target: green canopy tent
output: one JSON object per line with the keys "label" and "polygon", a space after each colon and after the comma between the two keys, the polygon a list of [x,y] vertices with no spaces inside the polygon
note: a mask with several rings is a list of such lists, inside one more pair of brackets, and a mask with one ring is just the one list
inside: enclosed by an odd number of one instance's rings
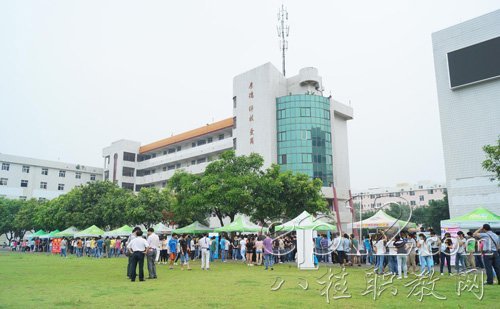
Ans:
{"label": "green canopy tent", "polygon": [[104,236],[109,237],[113,237],[124,236],[122,237],[129,236],[132,232],[133,228],[127,225],[125,225],[121,227],[114,230],[110,231],[104,233]]}
{"label": "green canopy tent", "polygon": [[276,226],[275,229],[276,232],[291,231],[304,230],[327,231],[335,231],[337,230],[336,226],[326,222],[324,222],[319,219],[317,219],[306,211],[304,211],[295,218],[283,224]]}
{"label": "green canopy tent", "polygon": [[58,229],[55,230],[49,233],[43,234],[45,235],[40,235],[39,238],[42,239],[58,238],[60,238],[55,235],[60,232]]}
{"label": "green canopy tent", "polygon": [[25,237],[28,238],[35,238],[40,236],[43,235],[47,234],[48,233],[41,229],[32,234],[28,236]]}
{"label": "green canopy tent", "polygon": [[213,229],[203,225],[197,221],[196,221],[191,224],[187,226],[173,230],[172,233],[183,234],[197,234],[208,233],[213,232]]}
{"label": "green canopy tent", "polygon": [[74,234],[74,237],[86,238],[87,237],[99,237],[104,235],[104,231],[96,226],[94,225],[93,225],[88,228],[84,230]]}
{"label": "green canopy tent", "polygon": [[56,234],[55,233],[55,237],[73,237],[75,233],[79,232],[78,231],[78,229],[76,227],[72,226]]}
{"label": "green canopy tent", "polygon": [[500,229],[500,217],[491,211],[483,207],[479,207],[474,210],[464,215],[446,220],[441,221],[441,228],[453,228],[476,229],[481,227],[485,224],[489,224],[492,229]]}
{"label": "green canopy tent", "polygon": [[166,226],[162,223],[161,222],[153,226],[153,228],[156,234],[170,234],[172,231],[172,229]]}
{"label": "green canopy tent", "polygon": [[392,226],[399,228],[415,228],[418,226],[414,223],[405,221],[406,220],[399,220],[389,215],[382,210],[380,210],[372,216],[364,220],[353,223],[353,228],[359,229],[360,227],[363,228],[373,229],[382,228],[388,228]]}
{"label": "green canopy tent", "polygon": [[251,222],[244,217],[243,216],[239,216],[231,223],[222,227],[218,228],[215,229],[214,232],[260,232],[267,231],[267,228],[265,228]]}

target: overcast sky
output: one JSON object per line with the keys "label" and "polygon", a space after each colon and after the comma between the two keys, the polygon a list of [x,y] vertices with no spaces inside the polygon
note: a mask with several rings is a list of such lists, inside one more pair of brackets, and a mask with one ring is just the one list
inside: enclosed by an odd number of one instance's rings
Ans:
{"label": "overcast sky", "polygon": [[[232,116],[232,78],[238,74],[270,61],[280,68],[280,55],[276,27],[276,14],[281,1],[0,1],[0,152],[5,153],[102,167],[102,148],[119,139],[129,139],[146,143]],[[301,67],[313,66],[318,68],[327,93],[354,108],[355,118],[349,124],[349,150],[352,188],[359,189],[422,180],[444,181],[445,177],[432,51],[431,33],[500,8],[499,0],[483,1],[408,1],[283,1],[288,8],[291,28],[290,32],[287,75],[296,75]]]}

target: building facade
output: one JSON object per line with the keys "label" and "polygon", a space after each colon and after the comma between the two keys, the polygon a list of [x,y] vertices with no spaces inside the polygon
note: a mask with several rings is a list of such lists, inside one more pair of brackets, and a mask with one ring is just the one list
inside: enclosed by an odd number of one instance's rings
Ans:
{"label": "building facade", "polygon": [[142,145],[138,142],[127,140],[120,140],[103,149],[104,165],[104,179],[112,181],[121,187],[139,192],[141,187],[154,187],[161,188],[165,187],[169,178],[179,169],[196,174],[202,173],[210,162],[217,159],[222,152],[233,149],[233,140],[232,135],[233,119],[229,118],[193,130],[148,144]]}
{"label": "building facade", "polygon": [[388,203],[399,203],[402,205],[417,207],[428,206],[430,201],[442,200],[445,196],[447,190],[444,184],[440,183],[434,183],[427,181],[423,181],[415,184],[402,183],[398,184],[394,187],[383,187],[371,188],[357,192],[353,195],[354,202],[361,206],[363,212],[376,210],[378,208]]}
{"label": "building facade", "polygon": [[347,133],[347,121],[353,118],[352,108],[323,95],[324,90],[322,80],[316,68],[309,67],[301,69],[298,75],[287,78],[276,68],[270,62],[237,76],[233,80],[233,101],[234,131],[236,154],[247,155],[253,152],[261,154],[267,167],[274,163],[279,164],[282,169],[305,173],[312,178],[320,178],[323,183],[322,193],[331,205],[334,197],[333,185],[335,186],[339,204],[339,216],[342,223],[352,221],[351,214],[345,206],[350,194],[350,187]]}
{"label": "building facade", "polygon": [[493,175],[482,168],[481,163],[486,157],[481,147],[488,144],[496,144],[500,134],[500,10],[498,10],[437,32],[432,35],[435,68],[444,154],[447,186],[448,191],[451,217],[462,215],[471,211],[480,206],[485,207],[496,213],[500,213],[500,188],[497,183],[490,180]]}
{"label": "building facade", "polygon": [[40,200],[49,200],[57,197],[62,194],[66,193],[76,186],[82,185],[92,181],[102,180],[103,169],[101,168],[61,162],[44,160],[4,154],[0,154],[0,197],[12,199],[29,199],[34,198]]}
{"label": "building facade", "polygon": [[316,68],[303,68],[297,76],[286,78],[272,64],[268,63],[235,77],[233,81],[233,117],[149,144],[145,145],[129,140],[120,140],[103,149],[104,165],[104,179],[110,180],[125,188],[137,191],[142,187],[165,187],[169,178],[179,169],[192,173],[202,173],[210,162],[217,159],[222,152],[233,148],[238,155],[248,155],[256,152],[264,157],[264,169],[274,163],[281,165],[282,169],[304,173],[313,178],[321,178],[323,185],[322,192],[331,205],[334,196],[333,185],[335,185],[339,200],[341,218],[342,222],[350,222],[351,216],[344,203],[349,199],[350,186],[347,141],[347,121],[352,119],[352,108],[323,95],[322,81]]}

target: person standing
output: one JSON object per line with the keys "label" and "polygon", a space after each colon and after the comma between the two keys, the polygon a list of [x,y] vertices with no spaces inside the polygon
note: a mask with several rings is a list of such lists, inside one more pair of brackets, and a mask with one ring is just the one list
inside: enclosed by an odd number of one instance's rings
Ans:
{"label": "person standing", "polygon": [[81,239],[79,238],[77,238],[76,243],[76,256],[78,257],[82,257],[83,255],[83,243]]}
{"label": "person standing", "polygon": [[262,265],[262,260],[263,246],[263,242],[261,238],[261,236],[258,236],[257,240],[255,243],[256,260],[256,264],[259,266]]}
{"label": "person standing", "polygon": [[221,260],[222,262],[226,262],[226,256],[227,252],[226,245],[228,242],[228,241],[225,237],[221,237],[220,243],[221,253]]}
{"label": "person standing", "polygon": [[273,242],[268,233],[263,241],[264,251],[264,260],[265,270],[268,270],[269,267],[272,271],[273,270],[274,260],[272,254],[273,256]]}
{"label": "person standing", "polygon": [[[375,271],[379,270],[378,271],[378,274],[383,274],[384,270],[384,262],[386,253],[385,250],[387,238],[383,231],[378,237],[378,239],[373,246],[375,255],[376,255],[376,264]],[[340,255],[339,253],[339,257],[340,259]]]}
{"label": "person standing", "polygon": [[401,237],[400,235],[396,235],[394,243],[394,245],[397,251],[397,271],[398,275],[397,279],[402,279],[402,275],[404,275],[404,278],[408,278],[407,271],[407,244],[406,239]]}
{"label": "person standing", "polygon": [[210,244],[211,242],[209,238],[208,239],[208,234],[204,234],[202,238],[199,241],[199,247],[201,251],[201,269],[204,270],[209,270],[210,264]]}
{"label": "person standing", "polygon": [[366,253],[366,264],[371,265],[373,265],[373,251],[371,245],[370,239],[368,234],[365,234],[363,242]]}
{"label": "person standing", "polygon": [[445,237],[441,240],[440,255],[440,273],[442,277],[444,275],[443,271],[445,262],[446,262],[448,270],[448,274],[451,276],[452,273],[451,268],[451,258],[450,254],[453,250],[453,244],[452,242],[450,233],[445,233]]}
{"label": "person standing", "polygon": [[187,270],[191,270],[189,263],[189,254],[190,250],[189,247],[190,239],[186,236],[188,235],[183,235],[179,240],[180,250],[181,270],[184,270],[184,266],[187,266]]}
{"label": "person standing", "polygon": [[116,243],[116,240],[113,236],[110,240],[109,245],[108,258],[110,258],[114,256],[115,247]]}
{"label": "person standing", "polygon": [[148,249],[146,254],[147,258],[148,273],[149,275],[148,279],[157,279],[156,266],[155,262],[156,260],[157,251],[159,250],[160,244],[159,238],[157,234],[154,233],[154,229],[153,228],[149,228],[147,232],[148,238],[147,236]]}
{"label": "person standing", "polygon": [[439,258],[440,258],[439,254],[440,242],[440,238],[436,235],[435,231],[431,228],[430,230],[429,228],[430,236],[427,240],[428,244],[430,245],[432,257],[432,265],[438,265],[440,262]]}
{"label": "person standing", "polygon": [[474,255],[476,246],[476,241],[472,235],[472,232],[468,232],[467,235],[466,244],[466,248],[467,262],[469,267],[472,268],[476,268]]}
{"label": "person standing", "polygon": [[238,255],[239,249],[239,240],[237,236],[234,236],[234,238],[232,244],[232,258],[233,260],[237,260],[239,259]]}
{"label": "person standing", "polygon": [[[397,249],[395,245],[395,240],[391,240],[387,242],[388,254],[388,265],[390,274],[394,274],[394,275],[398,273],[398,268],[397,253]],[[399,235],[396,236],[400,239]]]}
{"label": "person standing", "polygon": [[115,244],[115,249],[114,253],[115,257],[119,257],[121,253],[121,250],[122,242],[120,238],[121,237],[117,237]]}
{"label": "person standing", "polygon": [[242,261],[245,262],[246,260],[246,247],[247,239],[242,236],[239,242],[240,254],[242,258]]}
{"label": "person standing", "polygon": [[408,247],[409,255],[408,253],[407,264],[407,268],[409,269],[411,265],[412,269],[412,274],[415,274],[417,265],[416,262],[416,258],[417,244],[415,238],[416,237],[415,233],[411,233],[408,237],[407,239]]}
{"label": "person standing", "polygon": [[62,238],[61,243],[60,241],[60,245],[61,253],[60,252],[61,257],[65,257],[66,259],[67,255],[67,243],[68,243],[66,239],[67,238]]}
{"label": "person standing", "polygon": [[493,270],[496,274],[497,278],[497,283],[500,284],[500,262],[498,249],[500,242],[498,235],[492,232],[489,224],[484,224],[482,228],[480,228],[473,233],[473,236],[480,239],[483,244],[484,264],[487,276],[486,284],[491,285],[493,284]]}
{"label": "person standing", "polygon": [[168,246],[170,254],[169,269],[173,269],[174,262],[177,256],[178,237],[176,234],[173,234],[168,243]]}
{"label": "person standing", "polygon": [[[126,246],[125,246],[127,251],[124,253],[126,253],[128,257],[127,276],[130,278],[132,278],[132,254],[129,252],[128,247],[128,246],[132,240],[133,241],[137,236],[136,232],[141,231],[141,235],[142,237],[142,232],[139,227],[135,227],[132,232],[127,241]],[[135,277],[135,267],[133,271],[134,273],[134,279]]]}
{"label": "person standing", "polygon": [[457,274],[461,273],[460,272],[460,264],[463,268],[463,270],[466,270],[465,259],[465,241],[464,234],[462,231],[458,231],[457,234],[457,240],[456,247],[457,245],[455,263]]}
{"label": "person standing", "polygon": [[144,281],[144,257],[146,252],[148,248],[148,244],[146,240],[142,237],[143,233],[139,228],[135,233],[135,238],[128,243],[127,249],[130,254],[132,262],[131,269],[131,280],[133,283],[136,279],[136,274],[137,264],[139,267],[139,281]]}
{"label": "person standing", "polygon": [[432,257],[432,253],[431,249],[430,242],[428,242],[426,236],[422,233],[420,234],[419,235],[419,240],[417,244],[417,246],[419,250],[419,258],[421,270],[420,276],[424,274],[427,268],[428,273],[430,274],[432,270],[433,264]]}

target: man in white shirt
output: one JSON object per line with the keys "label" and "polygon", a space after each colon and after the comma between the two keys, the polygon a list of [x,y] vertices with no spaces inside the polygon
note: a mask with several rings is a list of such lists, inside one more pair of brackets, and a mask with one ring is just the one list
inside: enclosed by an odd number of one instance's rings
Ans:
{"label": "man in white shirt", "polygon": [[242,237],[242,239],[240,241],[240,253],[242,257],[242,261],[245,262],[246,260],[246,245],[247,239]]}
{"label": "man in white shirt", "polygon": [[[131,271],[132,273],[132,258],[131,254],[126,254],[128,257],[128,261],[127,274],[128,278],[131,278],[132,276]],[[132,240],[136,238],[136,232],[141,229],[140,228],[136,226],[133,230],[131,234],[128,238],[126,244],[126,248],[130,244]],[[90,247],[90,244],[89,245]]]}
{"label": "man in white shirt", "polygon": [[149,276],[148,279],[155,279],[157,278],[156,267],[155,262],[157,253],[159,250],[160,243],[158,235],[154,233],[154,229],[153,228],[149,228],[147,233],[148,235],[147,241],[149,249],[148,248],[147,255],[147,263]]}
{"label": "man in white shirt", "polygon": [[142,230],[138,229],[135,233],[136,237],[128,243],[127,248],[131,255],[131,260],[132,264],[131,269],[131,281],[134,282],[136,278],[136,272],[137,264],[139,264],[139,281],[144,281],[144,256],[149,246],[147,241],[142,237]]}
{"label": "man in white shirt", "polygon": [[202,238],[199,240],[199,244],[201,251],[201,269],[204,270],[209,270],[210,252],[210,248],[211,240],[209,239],[207,234],[204,234]]}

